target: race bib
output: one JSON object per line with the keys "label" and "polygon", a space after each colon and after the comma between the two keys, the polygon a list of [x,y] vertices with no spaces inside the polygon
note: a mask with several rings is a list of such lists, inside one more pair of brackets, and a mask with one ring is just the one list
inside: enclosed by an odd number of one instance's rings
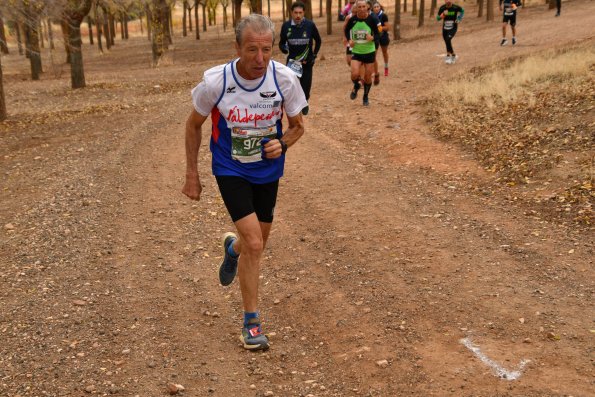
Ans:
{"label": "race bib", "polygon": [[266,137],[270,139],[276,139],[277,131],[275,124],[267,127],[257,128],[233,127],[231,132],[232,146],[232,159],[245,163],[257,162],[262,160],[261,151],[261,140]]}
{"label": "race bib", "polygon": [[364,30],[352,30],[351,34],[352,40],[356,43],[361,44],[366,43],[368,42],[367,37],[368,31]]}
{"label": "race bib", "polygon": [[455,21],[451,20],[447,20],[449,21],[445,21],[444,25],[444,29],[447,30],[449,30],[453,28]]}
{"label": "race bib", "polygon": [[289,59],[287,66],[300,78],[302,77],[303,70],[302,63],[293,59]]}

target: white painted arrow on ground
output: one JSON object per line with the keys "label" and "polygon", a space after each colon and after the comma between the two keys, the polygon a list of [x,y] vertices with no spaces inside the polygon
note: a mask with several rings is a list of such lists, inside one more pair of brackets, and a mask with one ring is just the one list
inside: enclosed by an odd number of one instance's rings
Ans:
{"label": "white painted arrow on ground", "polygon": [[492,368],[492,369],[497,376],[503,379],[510,380],[516,380],[522,375],[522,371],[526,364],[530,362],[530,360],[521,360],[517,370],[511,371],[507,370],[497,363],[489,358],[476,346],[472,342],[469,337],[459,340],[462,344],[475,354],[483,363]]}

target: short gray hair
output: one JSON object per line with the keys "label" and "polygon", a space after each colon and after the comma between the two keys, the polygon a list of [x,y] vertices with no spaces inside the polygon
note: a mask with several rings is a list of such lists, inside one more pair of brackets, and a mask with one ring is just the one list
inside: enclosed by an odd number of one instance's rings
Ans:
{"label": "short gray hair", "polygon": [[265,34],[271,31],[273,44],[275,39],[275,28],[274,24],[271,19],[263,15],[254,13],[247,16],[241,19],[237,26],[235,30],[237,44],[241,45],[242,36],[245,29],[249,27],[256,33],[261,34]]}

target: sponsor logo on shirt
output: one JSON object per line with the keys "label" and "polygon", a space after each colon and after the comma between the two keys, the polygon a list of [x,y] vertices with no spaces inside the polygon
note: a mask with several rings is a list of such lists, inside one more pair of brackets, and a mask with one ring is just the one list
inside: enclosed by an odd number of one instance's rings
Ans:
{"label": "sponsor logo on shirt", "polygon": [[228,87],[226,91],[227,94],[234,93],[235,93],[236,87],[237,86],[230,86],[232,87]]}
{"label": "sponsor logo on shirt", "polygon": [[281,112],[280,108],[273,108],[273,104],[270,104],[271,108],[270,112],[261,113],[253,112],[252,109],[257,108],[262,108],[266,105],[269,106],[269,104],[259,103],[255,105],[250,105],[250,109],[245,108],[241,109],[237,106],[235,106],[229,110],[229,112],[226,118],[229,122],[236,123],[242,123],[246,124],[253,123],[256,128],[259,121],[265,121],[272,120],[280,116]]}
{"label": "sponsor logo on shirt", "polygon": [[260,96],[263,98],[274,98],[277,94],[277,92],[275,91],[271,91],[267,92],[260,92]]}

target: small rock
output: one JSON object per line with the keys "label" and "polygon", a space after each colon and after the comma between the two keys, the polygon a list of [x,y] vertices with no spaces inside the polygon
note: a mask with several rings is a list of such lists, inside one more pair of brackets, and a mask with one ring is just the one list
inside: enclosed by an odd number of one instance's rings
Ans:
{"label": "small rock", "polygon": [[11,223],[7,223],[9,224],[5,224],[4,227],[7,230],[14,230],[15,228],[13,224]]}
{"label": "small rock", "polygon": [[531,339],[529,338],[525,338],[523,341],[523,343],[528,343],[526,344],[532,343]]}
{"label": "small rock", "polygon": [[122,352],[122,354],[126,355],[129,354],[130,354],[131,350],[129,349],[124,349]]}
{"label": "small rock", "polygon": [[95,386],[93,385],[89,385],[85,387],[84,390],[87,393],[93,393],[95,390]]}
{"label": "small rock", "polygon": [[275,305],[280,303],[280,300],[279,299],[275,299],[273,303],[275,304]]}
{"label": "small rock", "polygon": [[185,387],[183,385],[179,384],[175,384],[175,387],[176,385],[178,391],[181,392],[185,391]]}
{"label": "small rock", "polygon": [[251,384],[249,387],[250,389],[255,390],[256,389],[256,385],[255,384]]}
{"label": "small rock", "polygon": [[389,364],[387,360],[385,358],[384,360],[380,360],[376,362],[376,366],[377,365],[381,368],[387,368]]}
{"label": "small rock", "polygon": [[525,322],[525,319],[523,318],[519,318],[519,322],[522,324],[526,323]]}
{"label": "small rock", "polygon": [[179,391],[177,385],[171,383],[167,385],[167,390],[170,395],[174,395],[178,394]]}
{"label": "small rock", "polygon": [[76,300],[72,301],[72,304],[76,306],[85,306],[87,303],[85,301],[81,300]]}
{"label": "small rock", "polygon": [[264,394],[265,397],[269,397],[274,396],[274,392],[269,390],[270,391],[266,391]]}

